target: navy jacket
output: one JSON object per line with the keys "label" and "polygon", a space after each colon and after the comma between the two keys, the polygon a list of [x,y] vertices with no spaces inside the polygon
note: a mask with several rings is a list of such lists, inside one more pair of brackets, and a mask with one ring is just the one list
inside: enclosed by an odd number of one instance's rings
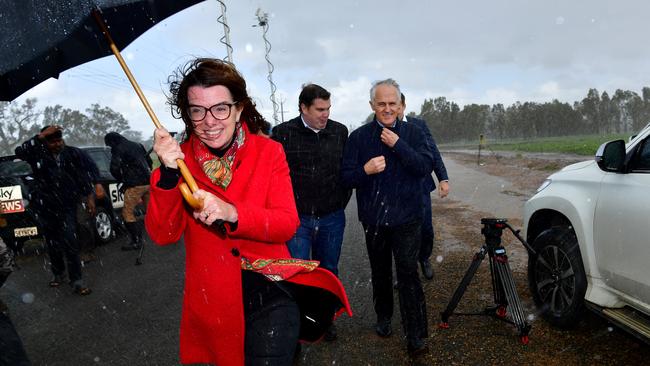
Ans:
{"label": "navy jacket", "polygon": [[329,119],[325,128],[317,133],[306,127],[299,116],[273,128],[271,138],[282,143],[290,170],[290,173],[298,214],[322,216],[345,208],[351,196],[351,190],[342,186],[340,178],[341,162],[344,149],[348,136],[347,126]]}
{"label": "navy jacket", "polygon": [[[359,220],[365,225],[391,227],[422,219],[422,179],[433,170],[433,158],[421,129],[415,125],[398,121],[392,130],[400,137],[392,149],[380,141],[380,135],[383,128],[376,120],[360,127],[351,133],[344,153],[342,167],[342,177],[343,183],[356,190]],[[369,160],[380,155],[385,156],[386,166],[384,171],[377,174],[367,175],[363,167]]]}
{"label": "navy jacket", "polygon": [[[439,181],[449,180],[448,179],[447,171],[435,141],[425,121],[416,117],[405,116],[406,123],[413,123],[423,130],[428,146],[432,153],[433,161],[433,169]],[[436,188],[435,182],[430,174],[425,179],[424,185],[427,190],[424,194],[434,191]]]}
{"label": "navy jacket", "polygon": [[66,145],[59,155],[59,164],[38,137],[34,137],[16,148],[15,152],[18,158],[29,163],[38,184],[38,189],[30,194],[34,197],[31,201],[39,211],[41,215],[56,217],[58,208],[75,209],[82,196],[86,196],[94,191],[94,185],[97,181],[99,173],[98,169],[93,160],[81,149]]}

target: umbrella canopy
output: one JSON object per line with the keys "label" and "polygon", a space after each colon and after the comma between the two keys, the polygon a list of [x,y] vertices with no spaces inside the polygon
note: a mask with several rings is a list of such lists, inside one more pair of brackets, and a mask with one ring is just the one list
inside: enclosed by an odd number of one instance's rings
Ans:
{"label": "umbrella canopy", "polygon": [[11,101],[28,90],[51,77],[57,78],[61,72],[86,62],[113,54],[101,30],[91,12],[96,9],[104,21],[117,48],[121,50],[147,30],[169,16],[203,0],[32,0],[0,0],[0,96],[0,101]]}

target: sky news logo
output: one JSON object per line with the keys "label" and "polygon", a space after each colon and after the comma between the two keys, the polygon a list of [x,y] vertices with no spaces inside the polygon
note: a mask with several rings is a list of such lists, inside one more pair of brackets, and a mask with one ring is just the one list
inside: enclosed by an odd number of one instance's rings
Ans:
{"label": "sky news logo", "polygon": [[14,185],[16,186],[0,187],[0,212],[5,213],[13,213],[26,211],[25,210],[22,197],[22,193],[20,185]]}

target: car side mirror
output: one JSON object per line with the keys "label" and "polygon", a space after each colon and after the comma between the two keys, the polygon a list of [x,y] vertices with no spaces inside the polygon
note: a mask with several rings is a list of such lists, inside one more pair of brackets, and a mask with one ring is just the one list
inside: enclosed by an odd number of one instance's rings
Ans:
{"label": "car side mirror", "polygon": [[608,142],[602,144],[598,149],[595,156],[595,160],[601,170],[608,172],[622,172],[625,162],[625,143],[622,139]]}

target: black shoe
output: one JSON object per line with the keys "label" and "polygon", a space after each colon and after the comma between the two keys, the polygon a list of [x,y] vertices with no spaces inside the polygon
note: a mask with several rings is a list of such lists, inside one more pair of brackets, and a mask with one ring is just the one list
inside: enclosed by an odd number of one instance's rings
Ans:
{"label": "black shoe", "polygon": [[76,280],[72,285],[73,289],[73,293],[83,296],[85,296],[91,294],[91,289],[86,286],[85,285],[82,280]]}
{"label": "black shoe", "polygon": [[411,360],[416,360],[429,353],[429,349],[427,347],[421,339],[416,340],[418,341],[409,341],[407,347],[406,345],[406,349],[408,353],[411,358]]}
{"label": "black shoe", "polygon": [[384,320],[382,321],[378,321],[375,328],[377,335],[384,338],[391,336],[392,332],[391,324],[390,320]]}
{"label": "black shoe", "polygon": [[421,261],[420,264],[422,273],[424,277],[428,280],[429,280],[433,279],[433,275],[434,277],[432,266],[428,259],[425,261]]}
{"label": "black shoe", "polygon": [[49,286],[52,287],[59,287],[65,280],[65,279],[63,275],[54,275],[54,276],[51,281],[50,279]]}
{"label": "black shoe", "polygon": [[337,330],[334,324],[332,324],[326,331],[323,339],[326,341],[330,342],[336,340],[337,338]]}

